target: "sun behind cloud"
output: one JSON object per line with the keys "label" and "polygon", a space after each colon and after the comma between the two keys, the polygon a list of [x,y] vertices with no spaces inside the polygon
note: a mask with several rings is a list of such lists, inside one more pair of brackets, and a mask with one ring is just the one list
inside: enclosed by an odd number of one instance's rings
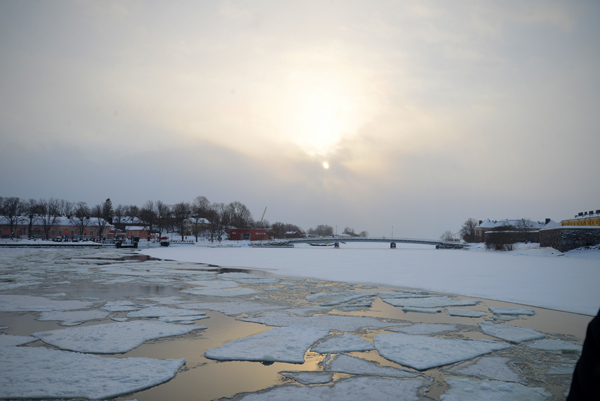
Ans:
{"label": "sun behind cloud", "polygon": [[323,168],[325,169],[329,169],[329,167],[330,167],[328,162],[326,161],[325,160],[322,164]]}

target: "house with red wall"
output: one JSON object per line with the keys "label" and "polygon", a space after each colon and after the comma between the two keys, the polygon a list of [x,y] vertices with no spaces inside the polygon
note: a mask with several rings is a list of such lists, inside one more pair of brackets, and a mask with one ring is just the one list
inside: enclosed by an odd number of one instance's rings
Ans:
{"label": "house with red wall", "polygon": [[252,241],[267,240],[270,238],[266,230],[262,229],[247,229],[249,228],[239,229],[235,228],[228,231],[230,241],[231,240],[248,240]]}

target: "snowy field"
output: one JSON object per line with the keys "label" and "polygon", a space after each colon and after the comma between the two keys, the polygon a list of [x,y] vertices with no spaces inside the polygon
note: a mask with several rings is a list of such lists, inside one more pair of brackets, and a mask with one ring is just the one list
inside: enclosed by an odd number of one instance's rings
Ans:
{"label": "snowy field", "polygon": [[[0,399],[108,399],[148,401],[207,401],[231,397],[235,400],[398,400],[562,400],[568,389],[589,316],[479,299],[473,293],[503,300],[529,296],[527,304],[547,306],[552,298],[543,291],[553,291],[561,310],[566,304],[592,315],[593,296],[563,290],[586,280],[567,280],[541,273],[540,268],[562,274],[568,269],[588,275],[587,280],[597,284],[597,251],[576,252],[561,256],[549,250],[523,249],[507,254],[478,251],[445,251],[413,246],[395,250],[371,245],[342,248],[253,249],[233,243],[226,247],[185,246],[142,250],[161,259],[150,259],[137,250],[108,248],[0,249]],[[577,302],[569,302],[569,296],[578,296]],[[220,268],[197,261],[231,267]],[[248,270],[235,267],[261,268]]]}
{"label": "snowy field", "polygon": [[226,267],[238,267],[270,269],[276,274],[352,282],[372,283],[415,288],[478,297],[595,316],[600,308],[600,292],[597,287],[600,282],[600,250],[573,251],[563,254],[551,248],[540,248],[536,245],[522,245],[512,252],[496,252],[486,251],[480,246],[468,251],[458,250],[437,250],[430,246],[399,244],[396,250],[389,249],[389,244],[375,243],[350,243],[341,245],[340,249],[302,245],[285,249],[237,247],[176,247],[147,249],[142,252],[154,257],[181,261],[205,263]]}

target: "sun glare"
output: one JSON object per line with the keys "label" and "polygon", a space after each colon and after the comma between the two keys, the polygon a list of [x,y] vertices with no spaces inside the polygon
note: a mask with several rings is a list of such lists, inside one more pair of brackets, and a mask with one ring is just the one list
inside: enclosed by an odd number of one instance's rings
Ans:
{"label": "sun glare", "polygon": [[289,134],[292,140],[309,154],[314,156],[318,155],[325,156],[335,149],[345,134],[353,132],[356,118],[355,107],[346,93],[346,87],[321,83],[296,89],[291,97],[289,120],[290,127]]}
{"label": "sun glare", "polygon": [[329,163],[326,161],[322,163],[324,169],[329,169]]}

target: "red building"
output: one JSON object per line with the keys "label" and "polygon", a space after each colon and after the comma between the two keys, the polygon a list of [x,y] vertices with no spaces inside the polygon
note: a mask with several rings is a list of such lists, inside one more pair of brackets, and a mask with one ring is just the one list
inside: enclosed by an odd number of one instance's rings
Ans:
{"label": "red building", "polygon": [[266,230],[260,229],[231,229],[229,232],[229,240],[248,240],[253,241],[264,240],[268,240],[269,236]]}

